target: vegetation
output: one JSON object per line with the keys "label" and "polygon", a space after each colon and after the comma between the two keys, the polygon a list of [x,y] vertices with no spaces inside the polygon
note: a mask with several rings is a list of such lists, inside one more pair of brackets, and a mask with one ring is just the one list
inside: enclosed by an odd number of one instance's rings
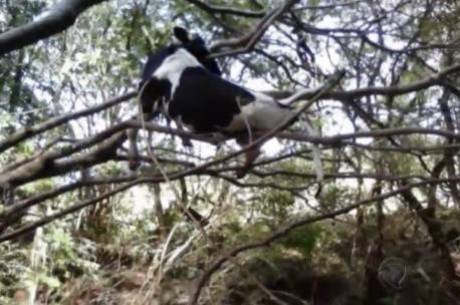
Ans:
{"label": "vegetation", "polygon": [[[456,1],[406,0],[361,1],[297,0],[270,1],[262,0],[155,0],[39,0],[31,1],[0,1],[0,260],[0,304],[151,304],[248,304],[439,305],[460,303],[460,174],[460,62],[460,7]],[[241,165],[241,153],[231,139],[215,147],[192,133],[193,148],[183,147],[174,124],[161,119],[142,125],[137,118],[138,108],[136,94],[141,66],[150,51],[170,43],[173,26],[180,25],[203,37],[221,66],[225,78],[279,98],[308,87],[313,89],[303,97],[311,103],[296,125],[277,133],[244,179],[234,178]],[[127,129],[140,128],[141,167],[135,173],[128,169]],[[325,177],[318,181],[313,163],[312,145],[319,146]],[[339,83],[318,93],[338,71],[346,71]],[[315,130],[306,132],[305,121]]]}

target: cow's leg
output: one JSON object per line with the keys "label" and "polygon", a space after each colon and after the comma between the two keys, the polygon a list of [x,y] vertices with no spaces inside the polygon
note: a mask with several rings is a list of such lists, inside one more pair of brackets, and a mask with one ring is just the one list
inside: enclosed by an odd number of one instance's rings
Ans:
{"label": "cow's leg", "polygon": [[126,130],[128,139],[129,144],[128,153],[128,165],[130,170],[132,171],[136,170],[139,166],[140,165],[139,154],[137,143],[137,141],[138,129],[131,128],[131,129]]}
{"label": "cow's leg", "polygon": [[[153,77],[140,83],[137,100],[139,111],[138,117],[142,124],[155,118],[161,112],[161,108],[164,104],[162,99],[166,91],[165,82]],[[128,158],[129,168],[134,171],[139,167],[140,163],[139,153],[137,143],[138,133],[138,129],[130,129],[126,131],[129,143]]]}
{"label": "cow's leg", "polygon": [[[190,137],[186,136],[188,135],[182,135],[181,133],[180,137],[182,142],[182,145],[186,147],[187,148],[191,149],[193,146],[192,142],[191,141]],[[176,122],[177,127],[180,132],[184,132],[185,130],[183,123],[179,120]]]}
{"label": "cow's leg", "polygon": [[[263,143],[259,143],[245,152],[245,161],[243,166],[241,169],[237,170],[236,174],[237,178],[241,178],[244,177],[251,167],[253,163],[257,158],[260,154],[260,150]],[[237,143],[243,148],[252,142],[249,136],[250,135],[245,134],[245,135],[238,136],[236,139]],[[254,136],[253,141],[257,139],[257,135],[252,135]]]}
{"label": "cow's leg", "polygon": [[[135,128],[131,128],[126,131],[129,144],[128,151],[128,166],[131,171],[135,171],[140,165],[140,158],[137,141],[138,137],[139,129]],[[140,121],[146,122],[152,119],[160,113],[156,111],[157,112],[143,112],[141,117],[139,116]],[[149,130],[149,137],[151,136],[151,132]],[[132,119],[138,118],[137,116]],[[150,146],[150,140],[149,143]]]}

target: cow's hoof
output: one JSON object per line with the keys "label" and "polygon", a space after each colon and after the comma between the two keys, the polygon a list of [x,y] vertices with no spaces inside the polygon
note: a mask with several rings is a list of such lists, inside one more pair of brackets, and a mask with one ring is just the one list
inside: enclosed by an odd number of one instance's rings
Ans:
{"label": "cow's hoof", "polygon": [[190,139],[182,139],[182,145],[185,147],[190,149],[193,148],[193,145]]}
{"label": "cow's hoof", "polygon": [[128,162],[128,166],[131,171],[135,171],[139,168],[140,164],[141,163],[137,160],[129,160]]}
{"label": "cow's hoof", "polygon": [[248,171],[248,169],[240,169],[236,171],[236,178],[239,179],[243,178],[247,173]]}

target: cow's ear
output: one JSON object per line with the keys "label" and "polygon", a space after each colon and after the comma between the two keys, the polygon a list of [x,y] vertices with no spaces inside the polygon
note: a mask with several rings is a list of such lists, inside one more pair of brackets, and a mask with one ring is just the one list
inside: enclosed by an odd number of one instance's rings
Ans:
{"label": "cow's ear", "polygon": [[189,38],[188,31],[187,30],[181,27],[177,27],[176,25],[173,30],[174,35],[179,41],[183,43],[187,43],[191,40]]}

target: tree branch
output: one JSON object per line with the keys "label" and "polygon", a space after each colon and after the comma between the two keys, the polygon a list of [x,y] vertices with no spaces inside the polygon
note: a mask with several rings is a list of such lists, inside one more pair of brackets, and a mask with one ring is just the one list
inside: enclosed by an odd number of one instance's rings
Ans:
{"label": "tree branch", "polygon": [[[274,9],[268,13],[266,15],[250,32],[243,36],[238,38],[230,39],[219,41],[214,44],[210,46],[210,50],[217,53],[212,54],[208,57],[213,58],[226,56],[235,55],[246,53],[252,50],[256,44],[265,33],[272,24],[294,5],[298,0],[286,0],[282,5]],[[224,48],[230,48],[241,47],[238,49],[231,49],[233,50],[218,52]]]}
{"label": "tree branch", "polygon": [[137,92],[130,92],[126,94],[108,101],[100,105],[88,108],[81,111],[76,112],[59,116],[51,119],[42,123],[29,127],[25,127],[25,128],[14,133],[4,140],[0,142],[0,153],[26,139],[44,132],[68,122],[85,116],[99,112],[125,101],[126,101],[136,96]]}
{"label": "tree branch", "polygon": [[118,187],[101,195],[91,199],[86,200],[80,203],[48,216],[41,219],[37,221],[23,226],[11,232],[4,234],[0,236],[0,242],[1,242],[13,239],[26,233],[35,230],[35,229],[51,222],[64,216],[77,211],[85,207],[95,204],[104,199],[108,198],[128,189],[137,184],[143,182],[139,180],[134,180]]}
{"label": "tree branch", "polygon": [[4,33],[0,34],[0,56],[13,51],[35,43],[41,40],[61,32],[73,25],[79,15],[92,6],[108,0],[62,0],[53,7],[40,18],[32,22],[17,28],[12,29]]}
{"label": "tree branch", "polygon": [[[443,86],[445,78],[452,74],[460,73],[460,65],[453,65],[437,73],[435,73],[419,81],[411,82],[413,83],[389,86],[373,87],[373,86],[362,88],[353,89],[345,91],[331,91],[323,95],[323,99],[347,100],[360,98],[373,95],[396,96],[422,90],[435,86]],[[292,92],[288,91],[279,92],[273,91],[268,91],[264,93],[277,98],[283,98],[292,95]],[[298,96],[298,100],[309,98],[317,92],[317,89],[312,89],[308,90],[305,90],[304,93]]]}
{"label": "tree branch", "polygon": [[238,16],[252,18],[258,18],[263,17],[265,13],[262,11],[257,12],[241,9],[237,9],[232,7],[216,6],[210,5],[201,1],[197,0],[186,0],[186,1],[211,14],[221,14],[225,15],[225,14]]}

